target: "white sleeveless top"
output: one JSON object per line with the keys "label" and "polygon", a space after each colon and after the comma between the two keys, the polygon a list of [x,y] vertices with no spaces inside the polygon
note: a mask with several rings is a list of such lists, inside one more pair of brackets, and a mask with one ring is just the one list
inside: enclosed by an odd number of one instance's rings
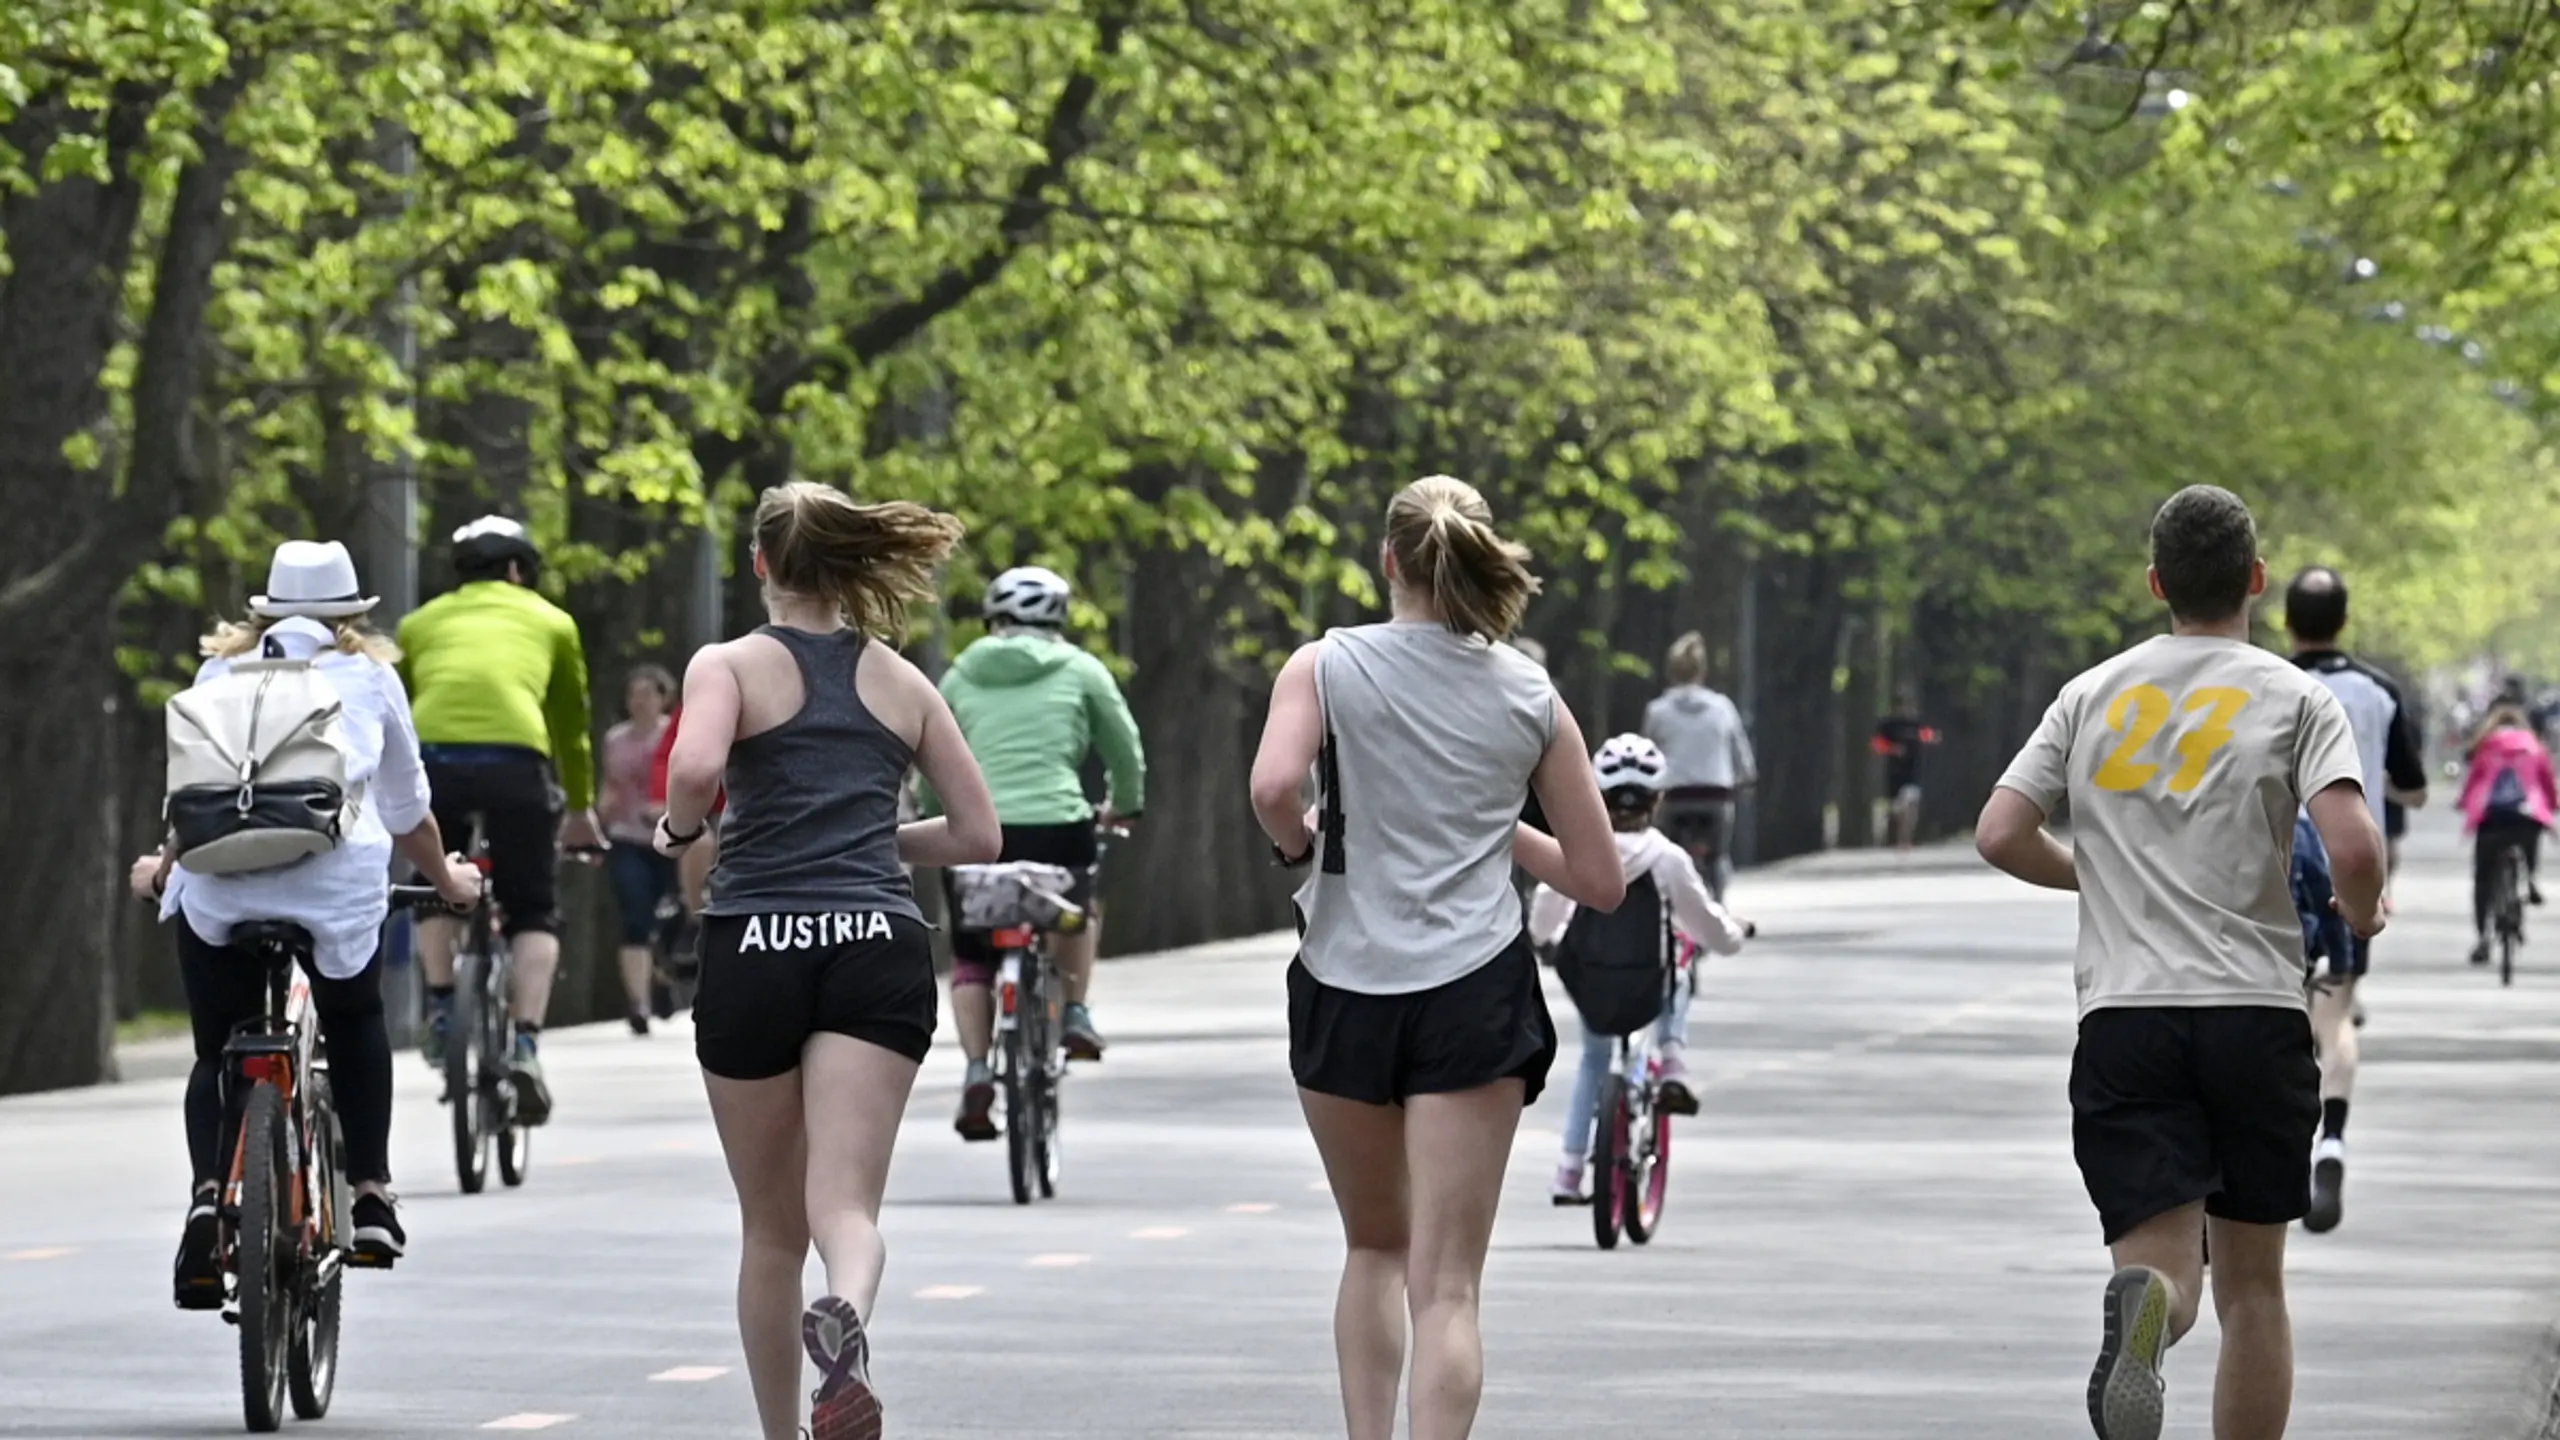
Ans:
{"label": "white sleeveless top", "polygon": [[1301,960],[1315,980],[1366,995],[1413,993],[1461,978],[1494,959],[1522,935],[1522,909],[1512,881],[1514,831],[1533,773],[1553,737],[1558,701],[1546,671],[1510,646],[1454,633],[1438,623],[1397,622],[1332,631],[1321,644],[1316,677],[1332,754],[1318,765],[1318,861],[1296,898],[1303,925]]}

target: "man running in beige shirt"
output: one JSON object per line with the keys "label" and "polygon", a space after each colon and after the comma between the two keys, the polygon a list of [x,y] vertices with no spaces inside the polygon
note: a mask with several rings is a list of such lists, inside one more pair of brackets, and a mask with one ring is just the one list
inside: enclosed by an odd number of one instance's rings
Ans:
{"label": "man running in beige shirt", "polygon": [[[2157,1440],[2164,1418],[2162,1355],[2196,1320],[2209,1238],[2222,1340],[2213,1411],[2216,1440],[2279,1440],[2289,1415],[2294,1367],[2283,1276],[2286,1231],[2309,1208],[2309,1142],[2320,1116],[2319,1075],[2304,996],[2306,969],[2289,879],[2294,818],[2305,806],[2329,853],[2339,908],[2360,936],[2382,929],[2383,842],[2362,795],[2363,768],[2341,703],[2313,677],[2250,642],[2249,600],[2266,588],[2252,517],[2236,495],[2199,485],[2173,495],[2152,523],[2150,587],[2170,610],[2171,633],[2140,644],[2070,681],[1995,790],[1978,823],[1978,848],[1997,867],[2032,884],[2079,892],[2079,1034],[2070,1081],[2075,1155],[2117,1268],[2106,1288],[2102,1350],[2088,1389],[2091,1420],[2099,1440]],[[2067,798],[2074,845],[2066,848],[2042,827]]]}

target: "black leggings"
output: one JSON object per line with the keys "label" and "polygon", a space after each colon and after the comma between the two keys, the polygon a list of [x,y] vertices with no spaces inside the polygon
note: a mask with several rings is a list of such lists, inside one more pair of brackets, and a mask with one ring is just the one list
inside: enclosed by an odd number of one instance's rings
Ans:
{"label": "black leggings", "polygon": [[2474,875],[2475,923],[2477,932],[2484,940],[2489,934],[2500,858],[2509,848],[2522,848],[2530,875],[2538,872],[2538,851],[2544,828],[2529,818],[2500,819],[2493,818],[2484,821],[2476,834]]}
{"label": "black leggings", "polygon": [[[392,1107],[392,1061],[380,985],[381,957],[378,950],[360,974],[345,980],[330,980],[311,968],[308,973],[327,1048],[334,1106],[345,1132],[347,1171],[350,1182],[389,1181],[388,1144]],[[199,1184],[223,1179],[227,1160],[222,1144],[225,1104],[222,1050],[235,1027],[264,1013],[265,970],[253,951],[207,943],[180,917],[175,925],[181,974],[189,1004],[196,1058],[185,1097],[186,1134],[195,1178]]]}

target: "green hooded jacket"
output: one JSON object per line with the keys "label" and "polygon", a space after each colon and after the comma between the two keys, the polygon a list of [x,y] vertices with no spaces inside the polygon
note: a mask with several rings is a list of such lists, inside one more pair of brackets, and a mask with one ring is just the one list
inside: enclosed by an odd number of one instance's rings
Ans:
{"label": "green hooded jacket", "polygon": [[[1116,681],[1098,658],[1054,635],[1020,632],[988,636],[966,648],[939,684],[989,785],[1000,822],[1008,826],[1068,824],[1092,819],[1094,810],[1084,793],[1080,772],[1087,753],[1098,748],[1106,765],[1110,806],[1115,813],[1134,816],[1144,810],[1145,761],[1138,728]],[[930,813],[939,805],[920,785],[920,795]]]}

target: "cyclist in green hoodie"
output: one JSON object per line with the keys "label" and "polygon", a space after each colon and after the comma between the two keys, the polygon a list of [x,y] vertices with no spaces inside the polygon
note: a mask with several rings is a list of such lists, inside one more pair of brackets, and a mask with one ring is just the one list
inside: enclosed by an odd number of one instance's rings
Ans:
{"label": "cyclist in green hoodie", "polygon": [[[1138,728],[1116,681],[1100,660],[1064,638],[1070,592],[1067,580],[1046,568],[1024,567],[1006,571],[990,586],[983,608],[991,632],[965,650],[944,676],[940,686],[989,785],[1004,833],[1003,862],[1028,861],[1061,866],[1080,877],[1074,900],[1088,903],[1098,857],[1097,812],[1085,795],[1080,771],[1089,752],[1100,751],[1109,779],[1103,823],[1133,821],[1144,809],[1145,760]],[[983,934],[954,930],[953,1011],[968,1066],[957,1130],[970,1140],[993,1140],[994,1083],[988,1063],[994,1019],[994,955]],[[1054,939],[1055,957],[1067,989],[1063,1036],[1070,1060],[1100,1060],[1104,1045],[1087,1006],[1100,931],[1098,922]]]}

